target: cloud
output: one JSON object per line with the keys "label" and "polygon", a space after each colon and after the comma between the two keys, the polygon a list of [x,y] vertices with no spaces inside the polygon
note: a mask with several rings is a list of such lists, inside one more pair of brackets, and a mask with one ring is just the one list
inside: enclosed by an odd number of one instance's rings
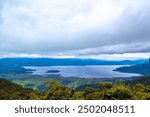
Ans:
{"label": "cloud", "polygon": [[67,0],[21,0],[23,1],[17,0],[7,0],[1,4],[0,21],[0,35],[1,41],[0,45],[1,55],[15,55],[13,54],[20,55],[37,55],[39,56],[60,55],[60,53],[66,54],[66,56],[94,56],[98,56],[106,54],[115,54],[138,53],[146,53],[150,52],[150,19],[150,7],[149,9],[150,2],[147,0],[134,0],[130,1],[124,0],[77,0],[73,1]]}

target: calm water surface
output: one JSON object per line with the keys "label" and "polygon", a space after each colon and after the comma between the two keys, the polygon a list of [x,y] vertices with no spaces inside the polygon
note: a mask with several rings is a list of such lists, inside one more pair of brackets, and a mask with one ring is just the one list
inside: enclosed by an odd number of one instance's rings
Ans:
{"label": "calm water surface", "polygon": [[[98,66],[49,66],[39,67],[35,67],[29,66],[31,67],[24,67],[27,69],[33,69],[37,71],[33,71],[33,74],[36,75],[54,74],[60,74],[65,77],[76,77],[93,78],[105,78],[122,77],[128,77],[137,76],[141,76],[140,74],[126,73],[122,73],[115,71],[112,70],[118,67],[122,67],[120,66],[104,66],[100,65]],[[61,72],[57,73],[45,73],[50,70],[58,70]]]}

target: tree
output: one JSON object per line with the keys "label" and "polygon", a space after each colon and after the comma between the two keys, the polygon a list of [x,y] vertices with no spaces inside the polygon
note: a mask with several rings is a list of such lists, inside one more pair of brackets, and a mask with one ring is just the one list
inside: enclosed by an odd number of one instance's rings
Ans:
{"label": "tree", "polygon": [[75,91],[74,89],[70,88],[67,87],[56,81],[51,81],[49,82],[48,83],[48,92],[46,94],[46,98],[44,99],[58,100],[66,100],[70,99],[73,95]]}

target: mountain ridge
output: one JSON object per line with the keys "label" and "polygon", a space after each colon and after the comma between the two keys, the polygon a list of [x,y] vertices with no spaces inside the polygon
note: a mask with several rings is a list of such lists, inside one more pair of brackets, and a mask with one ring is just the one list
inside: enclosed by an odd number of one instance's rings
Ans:
{"label": "mountain ridge", "polygon": [[147,59],[131,60],[121,60],[119,61],[115,60],[117,61],[105,60],[91,59],[87,59],[73,58],[1,58],[0,61],[0,65],[9,63],[10,65],[27,66],[47,66],[66,65],[66,66],[69,65],[133,65],[143,63],[148,61]]}
{"label": "mountain ridge", "polygon": [[150,62],[146,62],[148,63],[144,63],[131,66],[120,67],[114,70],[115,71],[117,71],[125,73],[136,73],[140,74],[144,76],[150,76]]}

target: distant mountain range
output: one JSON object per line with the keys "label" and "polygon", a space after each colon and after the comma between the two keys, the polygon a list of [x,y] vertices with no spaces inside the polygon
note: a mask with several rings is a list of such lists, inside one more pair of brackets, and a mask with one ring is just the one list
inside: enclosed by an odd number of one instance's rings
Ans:
{"label": "distant mountain range", "polygon": [[136,73],[146,76],[150,76],[150,63],[148,62],[146,63],[144,63],[131,66],[127,66],[118,68],[113,71],[117,71],[127,73]]}
{"label": "distant mountain range", "polygon": [[100,60],[94,59],[87,59],[71,58],[65,58],[61,59],[55,58],[3,58],[5,59],[0,59],[0,65],[7,65],[7,64],[15,66],[61,66],[66,65],[64,66],[71,65],[81,65],[79,66],[86,65],[132,65],[144,63],[149,61],[146,59],[135,60],[131,60],[115,61]]}

